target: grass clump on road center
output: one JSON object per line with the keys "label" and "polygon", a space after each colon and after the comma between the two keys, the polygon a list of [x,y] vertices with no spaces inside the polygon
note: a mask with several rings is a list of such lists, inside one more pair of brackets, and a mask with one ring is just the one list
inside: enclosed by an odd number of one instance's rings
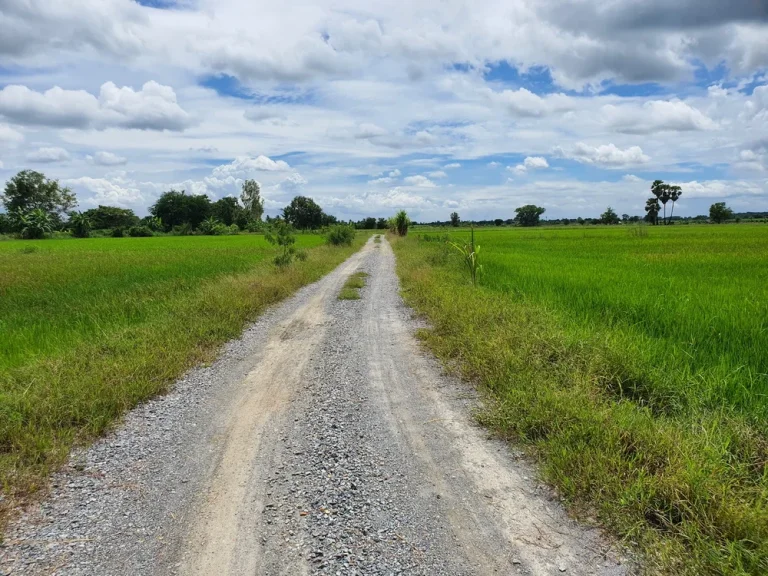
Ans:
{"label": "grass clump on road center", "polygon": [[338,300],[357,300],[361,298],[360,291],[365,285],[365,278],[369,275],[365,272],[357,272],[349,277],[342,288],[338,296]]}
{"label": "grass clump on road center", "polygon": [[[576,509],[594,511],[607,527],[643,552],[647,573],[753,575],[768,575],[768,354],[768,330],[768,226],[701,227],[655,228],[641,238],[619,228],[483,230],[478,240],[484,245],[484,272],[473,289],[460,257],[444,242],[425,242],[416,230],[409,238],[392,238],[405,300],[430,320],[432,328],[420,333],[427,345],[451,369],[482,385],[490,400],[480,419],[502,436],[534,446],[544,475]],[[452,236],[461,240],[467,230]]]}
{"label": "grass clump on road center", "polygon": [[114,239],[50,240],[43,242],[12,241],[0,243],[0,477],[6,497],[0,505],[0,518],[4,517],[12,505],[43,486],[47,473],[64,462],[72,446],[102,433],[125,411],[165,389],[189,367],[213,360],[221,344],[235,337],[268,306],[328,273],[362,245],[364,237],[343,248],[324,246],[320,235],[298,235],[296,245],[308,251],[309,259],[279,270],[271,262],[274,251],[262,236],[250,236],[169,237]]}

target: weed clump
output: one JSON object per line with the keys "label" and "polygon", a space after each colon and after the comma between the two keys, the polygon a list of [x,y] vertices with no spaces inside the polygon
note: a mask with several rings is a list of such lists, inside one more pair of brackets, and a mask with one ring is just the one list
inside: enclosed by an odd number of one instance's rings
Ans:
{"label": "weed clump", "polygon": [[355,238],[355,230],[351,226],[343,225],[337,225],[329,228],[326,234],[326,240],[328,244],[335,246],[350,246]]}

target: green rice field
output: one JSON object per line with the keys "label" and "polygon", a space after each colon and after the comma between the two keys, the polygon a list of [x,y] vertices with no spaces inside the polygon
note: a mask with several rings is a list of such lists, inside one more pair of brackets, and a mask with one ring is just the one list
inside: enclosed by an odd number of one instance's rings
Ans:
{"label": "green rice field", "polygon": [[459,253],[444,240],[465,241],[470,231],[414,229],[407,238],[393,240],[406,301],[430,319],[433,328],[421,334],[429,347],[453,370],[478,383],[488,396],[488,407],[479,417],[500,434],[532,445],[545,475],[579,514],[596,515],[631,546],[645,555],[649,573],[692,574],[768,574],[768,225],[733,225],[729,226],[481,228],[475,232],[482,267],[477,288],[473,288]]}

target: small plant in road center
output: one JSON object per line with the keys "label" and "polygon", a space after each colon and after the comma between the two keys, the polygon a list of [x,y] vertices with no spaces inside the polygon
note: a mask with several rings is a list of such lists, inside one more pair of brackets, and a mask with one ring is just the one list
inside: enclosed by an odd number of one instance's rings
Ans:
{"label": "small plant in road center", "polygon": [[479,263],[478,257],[480,246],[475,244],[474,233],[474,229],[472,226],[471,231],[470,239],[468,243],[462,244],[451,242],[450,245],[454,247],[462,256],[470,274],[473,286],[477,285],[477,275],[482,272],[482,267]]}

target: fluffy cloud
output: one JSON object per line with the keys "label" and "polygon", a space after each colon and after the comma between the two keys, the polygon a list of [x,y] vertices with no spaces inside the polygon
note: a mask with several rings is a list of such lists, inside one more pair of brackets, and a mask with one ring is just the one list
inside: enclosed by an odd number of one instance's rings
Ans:
{"label": "fluffy cloud", "polygon": [[443,169],[456,169],[461,167],[461,164],[459,163],[451,163],[444,165]]}
{"label": "fluffy cloud", "polygon": [[403,181],[405,185],[423,188],[432,188],[436,187],[435,183],[430,180],[426,177],[422,175],[407,176]]}
{"label": "fluffy cloud", "polygon": [[256,156],[258,157],[239,156],[232,162],[228,164],[216,167],[213,171],[213,176],[217,178],[226,178],[230,176],[245,179],[252,177],[259,172],[283,172],[291,169],[287,163],[281,160],[275,161],[270,158],[263,155]]}
{"label": "fluffy cloud", "polygon": [[146,200],[139,189],[132,183],[128,184],[102,178],[81,177],[81,178],[63,180],[62,183],[74,190],[83,203],[93,206],[102,205],[111,205],[127,208],[134,207]]}
{"label": "fluffy cloud", "polygon": [[105,151],[100,151],[92,155],[86,156],[86,160],[100,166],[112,166],[123,165],[127,163],[127,158],[119,156],[113,153]]}
{"label": "fluffy cloud", "polygon": [[751,99],[746,102],[745,107],[744,116],[750,119],[768,119],[768,86],[759,86],[754,89]]}
{"label": "fluffy cloud", "polygon": [[129,87],[118,88],[113,82],[102,84],[98,98],[83,90],[66,90],[57,86],[41,93],[20,85],[8,85],[0,91],[0,115],[14,123],[32,126],[46,126],[64,128],[98,128],[119,127],[133,129],[182,131],[191,124],[191,118],[178,104],[172,88],[151,81],[144,84],[141,90],[135,91]]}
{"label": "fluffy cloud", "polygon": [[611,168],[618,168],[631,165],[643,164],[650,161],[650,157],[644,154],[642,149],[636,145],[623,150],[611,143],[606,145],[593,146],[580,142],[567,149],[558,146],[553,149],[553,155],[560,157],[575,160],[579,162]]}
{"label": "fluffy cloud", "polygon": [[439,179],[443,178],[447,178],[447,174],[446,172],[442,170],[441,170],[430,172],[426,175],[430,178]]}
{"label": "fluffy cloud", "polygon": [[58,147],[42,147],[37,150],[26,155],[26,159],[31,162],[42,163],[47,163],[64,162],[70,160],[70,155],[65,149]]}
{"label": "fluffy cloud", "polygon": [[368,139],[387,135],[389,131],[374,124],[365,123],[358,126],[357,130],[353,136],[357,139]]}
{"label": "fluffy cloud", "polygon": [[369,184],[390,184],[400,177],[401,173],[399,169],[395,169],[384,175],[380,174],[378,178],[368,181]]}
{"label": "fluffy cloud", "polygon": [[693,131],[712,130],[717,128],[716,123],[700,111],[681,101],[653,101],[645,102],[642,106],[630,105],[617,106],[607,105],[603,107],[602,112],[608,126],[616,131],[631,134],[649,134],[667,131]]}
{"label": "fluffy cloud", "polygon": [[22,134],[9,126],[4,124],[0,124],[0,143],[6,142],[7,143],[12,143],[21,142],[24,138]]}
{"label": "fluffy cloud", "polygon": [[514,172],[516,174],[521,175],[526,174],[529,169],[542,169],[549,168],[549,165],[546,159],[542,157],[526,157],[523,163],[515,166],[515,167],[508,166],[507,170]]}

